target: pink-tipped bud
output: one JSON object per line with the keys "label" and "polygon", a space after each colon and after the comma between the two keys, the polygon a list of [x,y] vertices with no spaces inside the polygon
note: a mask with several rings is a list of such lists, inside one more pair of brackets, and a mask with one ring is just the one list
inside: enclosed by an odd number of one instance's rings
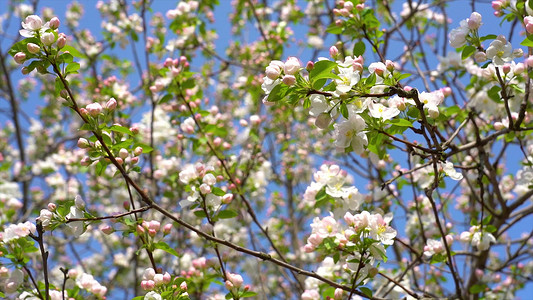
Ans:
{"label": "pink-tipped bud", "polygon": [[314,68],[314,62],[310,61],[308,61],[306,65],[306,70],[309,71],[313,70]]}
{"label": "pink-tipped bud", "polygon": [[140,129],[138,125],[134,125],[128,129],[134,134],[138,134],[140,130]]}
{"label": "pink-tipped bud", "polygon": [[82,149],[85,149],[90,147],[90,144],[88,140],[84,138],[79,138],[77,144],[78,147]]}
{"label": "pink-tipped bud", "polygon": [[222,200],[221,200],[223,204],[227,204],[231,203],[231,200],[232,202],[234,196],[232,195],[234,194],[229,193],[227,194],[225,194],[222,198]]}
{"label": "pink-tipped bud", "polygon": [[27,46],[28,53],[29,52],[33,54],[36,54],[40,52],[40,50],[41,50],[39,45],[32,43],[28,43]]}
{"label": "pink-tipped bud", "polygon": [[53,17],[49,22],[49,24],[50,28],[55,30],[55,29],[59,28],[60,25],[60,21],[57,17]]}
{"label": "pink-tipped bud", "polygon": [[44,32],[43,34],[42,32],[40,39],[43,44],[47,46],[49,46],[53,44],[56,40],[56,36],[51,32]]}
{"label": "pink-tipped bud", "polygon": [[339,51],[337,47],[335,46],[331,46],[329,50],[330,57],[334,59],[339,55]]}
{"label": "pink-tipped bud", "polygon": [[139,162],[139,157],[132,157],[131,160],[131,164],[135,165],[136,164]]}
{"label": "pink-tipped bud", "polygon": [[174,65],[174,62],[172,58],[166,58],[164,63],[163,66],[167,68],[168,68]]}
{"label": "pink-tipped bud", "polygon": [[354,7],[353,3],[350,1],[346,1],[343,6],[344,8],[345,9],[349,11],[352,11]]}
{"label": "pink-tipped bud", "polygon": [[452,89],[449,87],[443,87],[441,90],[444,96],[447,97],[451,95],[452,93]]}
{"label": "pink-tipped bud", "polygon": [[188,291],[186,290],[188,289],[186,281],[183,281],[180,285],[180,289],[184,291]]}
{"label": "pink-tipped bud", "polygon": [[80,162],[81,165],[84,166],[89,166],[92,162],[90,158],[90,157],[87,156],[83,158],[82,159]]}
{"label": "pink-tipped bud", "polygon": [[155,274],[154,279],[153,279],[156,286],[160,286],[160,285],[164,284],[163,275],[164,274]]}
{"label": "pink-tipped bud", "polygon": [[290,86],[295,84],[296,83],[296,79],[295,76],[291,75],[285,75],[282,80],[284,84],[288,85]]}
{"label": "pink-tipped bud", "polygon": [[140,225],[137,225],[136,230],[137,228],[137,232],[140,236],[141,235],[145,233],[145,229]]}
{"label": "pink-tipped bud", "polygon": [[127,149],[123,148],[122,147],[119,151],[119,157],[123,159],[127,158],[129,155],[129,151]]}
{"label": "pink-tipped bud", "polygon": [[359,3],[361,4],[358,4],[354,7],[356,7],[356,10],[361,11],[363,11],[365,7],[365,4],[363,3]]}
{"label": "pink-tipped bud", "polygon": [[124,163],[123,159],[119,157],[116,157],[115,159],[118,164],[121,165]]}
{"label": "pink-tipped bud", "polygon": [[113,227],[112,227],[108,225],[104,225],[100,227],[101,231],[107,235],[109,235],[114,232],[114,231]]}
{"label": "pink-tipped bud", "polygon": [[505,64],[504,66],[503,64],[502,70],[503,68],[503,73],[506,74],[508,74],[511,70],[511,66],[509,64]]}
{"label": "pink-tipped bud", "polygon": [[117,107],[117,103],[116,99],[112,98],[110,98],[105,105],[105,108],[110,111],[112,111]]}
{"label": "pink-tipped bud", "polygon": [[163,227],[163,231],[164,235],[166,235],[170,234],[172,228],[172,224],[167,224]]}
{"label": "pink-tipped bud", "polygon": [[130,202],[128,201],[124,201],[123,203],[123,207],[124,209],[129,211],[131,206]]}
{"label": "pink-tipped bud", "polygon": [[149,236],[154,237],[155,237],[155,236],[157,233],[157,231],[152,229],[149,229],[148,232]]}
{"label": "pink-tipped bud", "polygon": [[171,282],[171,275],[167,272],[166,271],[164,275],[163,273],[163,282],[167,284]]}
{"label": "pink-tipped bud", "polygon": [[52,212],[53,212],[57,209],[57,205],[54,203],[48,203],[47,207],[49,211],[50,210]]}
{"label": "pink-tipped bud", "polygon": [[19,52],[14,55],[14,59],[17,64],[23,64],[26,59],[26,54],[23,52]]}
{"label": "pink-tipped bud", "polygon": [[102,111],[103,110],[102,106],[98,103],[95,102],[95,103],[88,104],[86,107],[87,112],[93,117],[95,117],[99,115]]}
{"label": "pink-tipped bud", "polygon": [[138,156],[142,154],[143,150],[143,148],[139,146],[135,148],[133,154],[136,156]]}

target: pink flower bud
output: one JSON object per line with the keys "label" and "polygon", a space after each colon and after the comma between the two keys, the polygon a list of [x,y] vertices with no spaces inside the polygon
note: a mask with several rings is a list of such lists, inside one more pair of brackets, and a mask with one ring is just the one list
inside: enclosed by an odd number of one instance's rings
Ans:
{"label": "pink flower bud", "polygon": [[469,29],[474,30],[478,29],[481,25],[482,16],[478,13],[476,12],[472,12],[470,18],[467,19],[467,24]]}
{"label": "pink flower bud", "polygon": [[82,149],[89,148],[90,146],[90,144],[88,140],[84,138],[79,138],[78,143],[77,141],[77,146]]}
{"label": "pink flower bud", "polygon": [[226,280],[225,283],[225,287],[229,290],[231,290],[234,286],[232,282],[228,280]]}
{"label": "pink flower bud", "polygon": [[180,285],[180,289],[184,291],[188,291],[186,290],[188,289],[186,281],[183,281]]}
{"label": "pink flower bud", "polygon": [[[139,125],[133,125],[133,126],[129,128],[132,133],[134,134],[138,134],[140,130],[138,126]],[[142,148],[141,149],[142,151]]]}
{"label": "pink flower bud", "polygon": [[57,17],[53,17],[49,22],[49,24],[50,28],[55,30],[56,29],[60,26],[60,21]]}
{"label": "pink flower bud", "polygon": [[166,224],[163,228],[163,233],[166,235],[170,234],[172,228],[172,224]]}
{"label": "pink flower bud", "polygon": [[227,194],[225,194],[222,198],[221,202],[225,204],[230,204],[233,199],[233,194],[229,193]]}
{"label": "pink flower bud", "polygon": [[283,83],[290,86],[295,84],[296,80],[295,76],[291,75],[284,75],[283,80],[282,78]]}
{"label": "pink flower bud", "polygon": [[358,4],[356,6],[356,10],[361,11],[363,11],[365,7],[365,4],[363,3]]}
{"label": "pink flower bud", "polygon": [[164,282],[163,274],[155,274],[154,279],[153,279],[156,286],[159,286],[165,283]]}
{"label": "pink flower bud", "polygon": [[354,7],[353,3],[350,1],[346,1],[343,6],[345,7],[343,8],[349,11],[352,11]]}
{"label": "pink flower bud", "polygon": [[281,70],[279,67],[272,65],[268,65],[265,71],[266,76],[271,79],[273,80],[277,79],[280,75],[281,74]]}
{"label": "pink flower bud", "polygon": [[449,87],[443,87],[441,90],[444,96],[447,97],[451,95],[452,93],[452,89]]}
{"label": "pink flower bud", "polygon": [[114,232],[114,229],[110,226],[108,225],[104,225],[100,227],[100,230],[104,233],[108,235],[109,235]]}
{"label": "pink flower bud", "polygon": [[92,162],[90,158],[90,157],[87,156],[83,158],[82,159],[80,162],[81,165],[84,166],[89,166]]}
{"label": "pink flower bud", "polygon": [[148,224],[147,223],[149,229],[154,229],[152,230],[158,231],[160,228],[160,222],[155,220],[150,221]]}
{"label": "pink flower bud", "polygon": [[285,63],[284,66],[284,71],[286,75],[293,75],[300,71],[301,66],[299,61],[298,58],[294,57],[289,57]]}
{"label": "pink flower bud", "polygon": [[48,206],[48,210],[51,210],[49,211],[54,212],[56,210],[57,206],[55,203],[48,203],[47,208]]}
{"label": "pink flower bud", "polygon": [[502,1],[492,1],[492,8],[497,11],[501,10],[502,6]]}
{"label": "pink flower bud", "polygon": [[123,203],[123,207],[124,209],[129,211],[131,206],[130,202],[128,201],[124,201]]}
{"label": "pink flower bud", "polygon": [[339,55],[339,51],[336,46],[331,46],[329,50],[330,57],[334,59]]}
{"label": "pink flower bud", "polygon": [[29,52],[33,54],[36,54],[40,52],[40,46],[36,44],[32,43],[28,43],[27,46],[28,53]]}
{"label": "pink flower bud", "polygon": [[95,117],[102,112],[102,106],[98,103],[90,103],[92,104],[88,104],[86,107],[87,112],[93,117]]}
{"label": "pink flower bud", "polygon": [[308,61],[306,65],[306,70],[309,71],[313,70],[314,68],[314,62],[310,61]]}
{"label": "pink flower bud", "polygon": [[167,272],[166,271],[164,275],[163,273],[163,282],[167,284],[171,282],[171,275]]}
{"label": "pink flower bud", "polygon": [[133,152],[134,155],[137,156],[141,155],[143,151],[143,148],[139,146],[135,148]]}
{"label": "pink flower bud", "polygon": [[14,55],[14,59],[17,64],[23,64],[26,59],[26,54],[23,52],[19,52]]}
{"label": "pink flower bud", "polygon": [[118,164],[121,165],[124,163],[123,159],[119,157],[116,157],[115,159]]}
{"label": "pink flower bud", "polygon": [[504,66],[503,64],[502,70],[503,68],[503,73],[506,74],[508,74],[511,70],[511,66],[509,64],[505,64]]}
{"label": "pink flower bud", "polygon": [[51,32],[45,32],[41,34],[41,38],[40,39],[43,44],[47,46],[49,46],[53,44],[56,40],[56,36]]}
{"label": "pink flower bud", "polygon": [[127,149],[123,148],[122,147],[119,151],[119,157],[123,159],[124,159],[129,156],[129,153]]}
{"label": "pink flower bud", "polygon": [[110,98],[105,105],[105,107],[106,109],[111,111],[115,109],[117,107],[117,103],[116,99],[112,98]]}
{"label": "pink flower bud", "polygon": [[205,195],[211,193],[211,187],[208,185],[204,183],[202,183],[199,188],[201,193]]}
{"label": "pink flower bud", "polygon": [[136,230],[137,228],[137,232],[140,236],[141,235],[145,233],[145,229],[140,225],[137,225]]}

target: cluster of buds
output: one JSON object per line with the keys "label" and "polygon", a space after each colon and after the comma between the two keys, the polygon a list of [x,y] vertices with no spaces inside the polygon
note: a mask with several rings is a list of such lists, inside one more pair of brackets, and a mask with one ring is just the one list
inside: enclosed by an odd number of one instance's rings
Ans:
{"label": "cluster of buds", "polygon": [[154,81],[153,85],[149,87],[150,91],[154,93],[160,92],[164,90],[166,86],[168,86],[173,78],[179,75],[181,72],[189,67],[189,63],[186,56],[182,56],[178,59],[167,58],[163,64],[163,67],[168,69],[170,72],[170,76],[162,78],[159,78]]}
{"label": "cluster of buds", "polygon": [[287,85],[293,85],[296,83],[296,79],[295,75],[300,71],[302,67],[298,58],[294,57],[288,57],[285,63],[278,60],[274,60],[270,62],[265,71],[266,76],[270,79],[274,81],[278,79],[282,74],[283,70],[282,82]]}
{"label": "cluster of buds", "polygon": [[155,236],[160,229],[164,235],[168,235],[171,232],[172,226],[170,223],[165,225],[161,228],[161,224],[159,221],[153,220],[151,221],[144,221],[140,224],[142,225],[137,225],[137,232],[140,236],[146,232],[147,232],[150,237],[155,237]]}
{"label": "cluster of buds", "polygon": [[504,14],[503,9],[509,4],[508,1],[504,0],[499,0],[495,1],[492,1],[492,7],[494,11],[494,16],[499,17],[503,16]]}
{"label": "cluster of buds", "polygon": [[96,102],[88,104],[85,108],[81,108],[80,111],[82,115],[86,116],[90,116],[94,118],[98,117],[105,109],[107,112],[111,112],[115,110],[117,106],[117,102],[115,98],[110,98],[106,103],[104,106]]}
{"label": "cluster of buds", "polygon": [[[23,64],[26,60],[40,56],[44,50],[44,54],[48,55],[51,48],[55,43],[57,50],[59,50],[65,47],[67,40],[67,36],[63,33],[58,33],[58,29],[60,25],[60,20],[56,17],[51,18],[49,22],[44,23],[40,17],[36,15],[31,15],[26,17],[24,22],[21,23],[23,29],[19,31],[20,35],[27,38],[36,37],[39,42],[35,41],[26,44],[26,49],[22,49],[14,55],[14,59],[17,64]],[[27,74],[31,71],[26,67],[22,69],[23,74]],[[42,73],[47,71],[45,70],[37,69]]]}
{"label": "cluster of buds", "polygon": [[[122,165],[126,164],[131,166],[136,165],[139,161],[139,157],[143,151],[143,147],[137,146],[133,151],[131,155],[129,150],[125,148],[121,148],[115,158],[118,164]],[[77,143],[78,147],[82,149],[96,150],[102,151],[101,142],[97,141],[93,143],[84,138],[79,138]],[[85,156],[80,162],[81,166],[88,166],[92,164],[94,160],[89,156]],[[108,161],[110,159],[104,158]]]}
{"label": "cluster of buds", "polygon": [[170,283],[172,279],[171,275],[167,272],[163,274],[156,274],[155,270],[152,268],[148,268],[144,271],[143,275],[143,279],[141,282],[141,288],[146,291],[150,291],[157,287],[161,286],[161,285]]}

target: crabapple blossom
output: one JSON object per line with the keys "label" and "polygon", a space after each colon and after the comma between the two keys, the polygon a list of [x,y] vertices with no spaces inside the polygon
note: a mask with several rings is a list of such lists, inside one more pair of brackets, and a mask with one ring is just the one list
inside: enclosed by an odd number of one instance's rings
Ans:
{"label": "crabapple blossom", "polygon": [[288,57],[288,58],[284,64],[284,71],[286,75],[294,75],[300,71],[301,67],[301,65],[297,57]]}
{"label": "crabapple blossom", "polygon": [[364,147],[368,145],[368,140],[365,132],[366,124],[363,118],[357,114],[351,112],[348,119],[344,119],[340,124],[334,124],[336,138],[335,143],[336,148],[344,149],[351,146],[353,150],[358,154],[362,154]]}
{"label": "crabapple blossom", "polygon": [[451,31],[448,36],[450,45],[454,48],[458,48],[466,44],[466,37],[468,36],[470,29],[466,20],[462,20],[460,23],[460,27],[451,30]]}
{"label": "crabapple blossom", "polygon": [[491,42],[489,46],[486,51],[487,58],[491,60],[495,66],[503,66],[504,63],[512,61],[513,58],[512,53],[512,46],[502,34],[498,38]]}

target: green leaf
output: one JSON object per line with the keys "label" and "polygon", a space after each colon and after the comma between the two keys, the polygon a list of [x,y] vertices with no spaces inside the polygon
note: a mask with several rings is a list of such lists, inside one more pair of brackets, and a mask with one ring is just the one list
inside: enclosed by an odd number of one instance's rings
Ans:
{"label": "green leaf", "polygon": [[253,297],[257,295],[257,293],[255,292],[249,291],[247,291],[241,294],[241,298]]}
{"label": "green leaf", "polygon": [[360,287],[359,290],[365,295],[370,298],[374,297],[373,296],[373,291],[366,287]]}
{"label": "green leaf", "polygon": [[162,241],[159,242],[152,245],[157,249],[163,250],[164,251],[177,257],[179,256],[178,252],[172,248],[166,243]]}
{"label": "green leaf", "polygon": [[197,210],[195,211],[194,212],[195,216],[200,217],[198,218],[203,218],[207,216],[205,212],[202,210]]}
{"label": "green leaf", "polygon": [[492,86],[487,93],[488,97],[494,101],[495,102],[499,103],[501,102],[501,98],[500,94],[501,88],[500,86]]}
{"label": "green leaf", "polygon": [[356,56],[364,55],[366,48],[366,46],[364,42],[362,41],[360,41],[354,44],[353,52],[353,55]]}
{"label": "green leaf", "polygon": [[151,152],[155,149],[154,148],[148,145],[141,143],[137,143],[134,145],[134,149],[135,147],[139,147],[143,148],[143,153],[147,153],[146,154]]}
{"label": "green leaf", "polygon": [[335,34],[342,34],[342,33],[344,30],[344,28],[336,25],[337,24],[333,23],[329,25],[326,30],[328,33]]}
{"label": "green leaf", "polygon": [[132,298],[132,300],[143,300],[144,298],[144,296],[139,296]]}
{"label": "green leaf", "polygon": [[218,217],[221,219],[228,219],[233,218],[239,215],[238,214],[236,211],[232,210],[223,210],[218,213]]}
{"label": "green leaf", "polygon": [[469,57],[476,51],[476,47],[470,45],[466,45],[468,46],[465,46],[462,52],[461,56],[462,60],[464,60]]}
{"label": "green leaf", "polygon": [[79,51],[75,48],[69,45],[65,45],[61,50],[64,52],[67,52],[71,54],[72,56],[80,58],[84,58],[86,56]]}
{"label": "green leaf", "polygon": [[340,111],[343,117],[347,119],[349,118],[349,113],[346,105],[343,101],[340,106]]}
{"label": "green leaf", "polygon": [[488,225],[484,227],[485,231],[489,233],[493,233],[497,231],[497,228],[493,225]]}
{"label": "green leaf", "polygon": [[488,215],[490,216],[485,217],[482,221],[483,226],[484,225],[488,225],[490,222],[492,218],[492,216]]}
{"label": "green leaf", "polygon": [[496,39],[497,37],[497,35],[491,34],[484,36],[480,38],[481,43],[482,42],[486,40],[492,39]]}
{"label": "green leaf", "polygon": [[533,35],[530,35],[526,37],[520,44],[520,45],[528,47],[533,47]]}
{"label": "green leaf", "polygon": [[166,94],[166,95],[162,97],[159,101],[159,104],[167,103],[169,101],[174,97],[170,94]]}
{"label": "green leaf", "polygon": [[321,60],[316,63],[311,71],[309,75],[310,81],[313,83],[320,79],[328,78],[333,79],[340,79],[340,77],[332,72],[335,67],[337,67],[337,63],[332,61],[326,60]]}
{"label": "green leaf", "polygon": [[278,85],[277,85],[273,88],[268,96],[267,101],[272,102],[276,102],[281,100],[284,98],[283,89],[283,88],[287,89],[287,87],[279,83]]}
{"label": "green leaf", "polygon": [[72,62],[68,64],[65,70],[66,72],[66,74],[74,73],[78,71],[80,68],[80,64],[76,62]]}
{"label": "green leaf", "polygon": [[472,286],[471,286],[469,290],[469,293],[473,294],[477,294],[484,291],[486,286],[483,284],[476,284]]}
{"label": "green leaf", "polygon": [[411,127],[413,123],[405,119],[394,119],[390,121],[390,123],[400,127]]}
{"label": "green leaf", "polygon": [[212,193],[217,196],[224,196],[226,193],[221,189],[217,187],[212,187],[211,190]]}
{"label": "green leaf", "polygon": [[[125,134],[131,135],[132,137],[133,133],[129,130],[130,129],[119,125],[114,125],[109,128],[112,131],[119,132]],[[143,151],[144,153],[144,148]]]}

